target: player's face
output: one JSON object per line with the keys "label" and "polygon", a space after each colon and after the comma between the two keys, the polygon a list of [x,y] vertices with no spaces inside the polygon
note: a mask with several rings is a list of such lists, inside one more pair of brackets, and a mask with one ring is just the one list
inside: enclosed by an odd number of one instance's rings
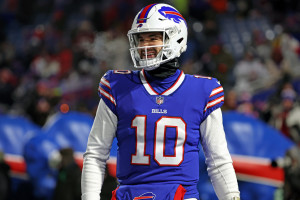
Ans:
{"label": "player's face", "polygon": [[[140,33],[138,36],[138,47],[145,47],[150,46],[163,45],[163,34],[160,32],[150,32],[148,33]],[[140,48],[138,50],[141,59],[146,59],[146,58],[150,59],[155,58],[162,48],[162,46],[157,46],[159,47]],[[146,51],[147,48],[147,53]]]}

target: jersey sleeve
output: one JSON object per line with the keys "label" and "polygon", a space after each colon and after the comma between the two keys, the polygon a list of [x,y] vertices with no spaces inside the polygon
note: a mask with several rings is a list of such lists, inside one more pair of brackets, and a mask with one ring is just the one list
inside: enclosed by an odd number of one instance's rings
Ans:
{"label": "jersey sleeve", "polygon": [[211,113],[218,108],[219,108],[223,105],[224,101],[224,93],[223,88],[218,80],[214,78],[211,78],[213,79],[207,81],[206,84],[207,91],[206,92],[207,96],[206,103],[203,113],[204,111],[204,118],[205,118]]}
{"label": "jersey sleeve", "polygon": [[100,80],[98,90],[98,94],[99,96],[113,113],[116,114],[116,99],[113,93],[112,84],[113,86],[113,71],[111,70],[107,71]]}

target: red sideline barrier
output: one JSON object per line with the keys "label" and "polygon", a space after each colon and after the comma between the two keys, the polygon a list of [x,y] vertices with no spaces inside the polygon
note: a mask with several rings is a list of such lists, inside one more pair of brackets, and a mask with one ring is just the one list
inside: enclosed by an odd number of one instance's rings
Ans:
{"label": "red sideline barrier", "polygon": [[[254,157],[237,155],[232,155],[233,163],[237,176],[238,180],[263,184],[278,187],[282,186],[284,179],[284,174],[283,169],[279,168],[273,168],[270,164],[271,160],[270,159]],[[16,176],[23,179],[27,179],[26,168],[26,164],[23,157],[15,155],[7,154],[5,157],[5,162],[10,166],[11,170],[11,175]],[[108,171],[111,176],[116,177],[116,157],[111,157],[107,162]],[[75,160],[78,165],[82,170],[83,164],[83,153],[75,153]]]}
{"label": "red sideline barrier", "polygon": [[270,159],[254,157],[237,155],[232,155],[233,163],[237,176],[238,179],[244,181],[264,184],[267,185],[278,187],[282,186],[282,185],[284,181],[284,173],[282,168],[275,168],[270,165],[271,161]]}

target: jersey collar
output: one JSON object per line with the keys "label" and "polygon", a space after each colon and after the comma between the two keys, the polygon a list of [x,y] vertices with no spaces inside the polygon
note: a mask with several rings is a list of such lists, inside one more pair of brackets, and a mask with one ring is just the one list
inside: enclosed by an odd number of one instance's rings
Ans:
{"label": "jersey collar", "polygon": [[172,86],[163,92],[162,93],[158,93],[158,92],[154,90],[147,80],[146,75],[144,70],[143,69],[140,73],[140,78],[143,85],[147,91],[150,95],[162,95],[167,96],[171,94],[177,90],[180,86],[184,80],[185,76],[184,72],[182,70],[181,72],[177,79]]}

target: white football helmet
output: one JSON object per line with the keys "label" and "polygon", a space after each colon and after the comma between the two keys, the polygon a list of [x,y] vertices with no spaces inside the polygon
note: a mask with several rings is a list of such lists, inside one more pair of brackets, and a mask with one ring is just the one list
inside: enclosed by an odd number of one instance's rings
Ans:
{"label": "white football helmet", "polygon": [[[167,4],[152,4],[143,8],[136,16],[133,22],[131,29],[128,33],[129,40],[130,46],[130,52],[135,68],[143,68],[147,70],[152,70],[158,67],[162,64],[179,56],[186,50],[187,46],[187,37],[188,33],[187,28],[187,24],[185,20],[181,14],[173,7]],[[163,32],[163,45],[156,46],[138,47],[138,33],[144,33],[147,32]],[[163,47],[155,58],[147,58],[142,59],[139,54],[138,49],[144,48],[147,55],[147,48],[153,47]]]}

